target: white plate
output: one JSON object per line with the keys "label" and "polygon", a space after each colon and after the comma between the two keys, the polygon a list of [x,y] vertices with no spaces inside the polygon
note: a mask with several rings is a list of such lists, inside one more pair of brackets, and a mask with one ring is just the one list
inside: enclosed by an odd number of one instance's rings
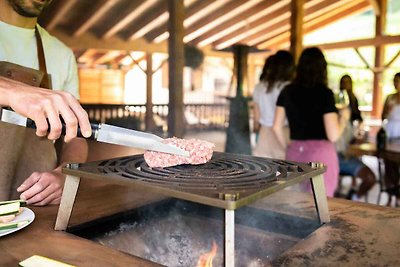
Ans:
{"label": "white plate", "polygon": [[18,215],[16,217],[12,222],[16,222],[20,221],[29,220],[29,222],[19,227],[11,229],[4,230],[0,230],[0,237],[3,236],[4,236],[22,229],[31,224],[34,219],[35,219],[35,215],[33,211],[28,208],[24,207],[23,211]]}

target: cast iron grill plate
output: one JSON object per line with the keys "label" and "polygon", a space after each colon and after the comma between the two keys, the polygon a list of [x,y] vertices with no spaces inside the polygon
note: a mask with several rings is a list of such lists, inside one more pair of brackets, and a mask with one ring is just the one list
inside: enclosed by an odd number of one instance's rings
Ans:
{"label": "cast iron grill plate", "polygon": [[228,208],[234,208],[251,203],[260,198],[311,177],[323,173],[324,168],[313,168],[308,164],[243,155],[214,152],[212,159],[205,164],[197,165],[182,165],[165,168],[150,168],[145,161],[142,154],[138,155],[82,164],[64,169],[65,173],[76,176],[114,181],[121,184],[132,184],[136,186],[171,196],[213,206]]}

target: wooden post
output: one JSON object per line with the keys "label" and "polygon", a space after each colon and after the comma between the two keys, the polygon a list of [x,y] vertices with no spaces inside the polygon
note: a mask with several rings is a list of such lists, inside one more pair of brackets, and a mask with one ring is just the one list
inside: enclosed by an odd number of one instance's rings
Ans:
{"label": "wooden post", "polygon": [[[385,52],[385,45],[377,45],[375,48],[375,68],[373,80],[373,99],[372,114],[371,114],[373,118],[380,118],[382,110],[383,104],[382,84],[383,80],[383,71]],[[386,22],[387,6],[387,0],[380,0],[378,1],[380,13],[376,15],[376,22],[375,33],[376,37],[380,37],[385,35]]]}
{"label": "wooden post", "polygon": [[291,3],[291,16],[290,21],[291,25],[290,34],[290,51],[292,54],[295,60],[295,62],[297,62],[299,58],[303,48],[302,46],[303,40],[303,22],[304,10],[303,8],[304,0],[292,0]]}
{"label": "wooden post", "polygon": [[146,69],[146,106],[145,123],[146,131],[150,131],[153,130],[154,126],[153,117],[153,112],[152,91],[152,86],[153,68],[152,53],[147,52],[146,55],[147,68]]}
{"label": "wooden post", "polygon": [[65,182],[61,200],[56,221],[55,228],[53,229],[64,231],[66,230],[69,222],[75,200],[80,181],[80,177],[70,176],[72,175],[67,175]]}
{"label": "wooden post", "polygon": [[317,212],[319,217],[319,220],[321,224],[330,222],[330,218],[326,192],[323,175],[322,174],[311,178],[310,180],[312,187],[313,194]]}
{"label": "wooden post", "polygon": [[169,49],[169,93],[168,116],[168,133],[170,137],[172,136],[183,137],[184,131],[184,116],[183,93],[183,77],[184,55],[184,45],[183,41],[184,33],[184,28],[183,24],[184,18],[184,7],[183,0],[168,0],[169,20],[168,26],[169,30],[168,51]]}
{"label": "wooden post", "polygon": [[225,263],[224,267],[234,267],[235,257],[235,211],[233,210],[227,210],[226,208],[225,213],[225,253],[224,257]]}

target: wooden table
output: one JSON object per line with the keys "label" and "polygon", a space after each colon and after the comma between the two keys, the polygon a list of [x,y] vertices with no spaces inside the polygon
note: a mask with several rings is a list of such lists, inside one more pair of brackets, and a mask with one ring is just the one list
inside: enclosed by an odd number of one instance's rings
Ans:
{"label": "wooden table", "polygon": [[[276,261],[275,266],[395,266],[400,266],[400,257],[398,257],[398,246],[400,242],[400,210],[373,205],[360,203],[337,199],[329,199],[331,222],[321,227],[308,237],[301,241],[281,255]],[[35,254],[45,256],[79,266],[140,266],[145,267],[158,265],[104,246],[89,240],[84,239],[65,232],[53,230],[58,206],[47,207],[31,207],[36,215],[35,221],[24,229],[4,237],[0,237],[0,266],[17,266],[20,261]],[[70,223],[74,225],[164,199],[164,197],[137,191],[115,185],[82,180]],[[256,203],[267,209],[294,216],[311,218],[318,220],[311,194],[283,190]]]}
{"label": "wooden table", "polygon": [[388,143],[386,147],[385,151],[383,151],[378,154],[377,148],[375,143],[363,143],[359,144],[353,144],[349,146],[347,150],[347,154],[350,155],[358,157],[364,156],[364,155],[380,157],[380,158],[394,161],[400,163],[400,144],[398,143]]}
{"label": "wooden table", "polygon": [[[160,266],[153,263],[106,247],[94,242],[73,235],[62,231],[54,231],[55,220],[59,206],[48,206],[46,207],[30,207],[34,212],[36,217],[32,224],[21,230],[9,235],[0,238],[0,266],[17,266],[19,262],[35,254],[44,256],[77,266],[97,266],[101,267],[118,266]],[[78,224],[92,220],[100,217],[109,215],[139,206],[157,200],[157,197],[149,194],[137,194],[122,187],[114,185],[97,183],[88,183],[84,180],[77,197],[77,205],[73,212],[71,225]]]}

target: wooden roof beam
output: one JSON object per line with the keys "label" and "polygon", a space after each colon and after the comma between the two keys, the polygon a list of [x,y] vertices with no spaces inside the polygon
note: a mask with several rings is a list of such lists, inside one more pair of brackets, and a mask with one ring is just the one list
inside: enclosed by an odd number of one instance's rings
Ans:
{"label": "wooden roof beam", "polygon": [[207,31],[229,19],[245,11],[249,8],[256,4],[260,0],[253,0],[243,1],[231,0],[220,8],[214,12],[198,21],[186,29],[185,32],[184,42],[189,42],[197,37],[203,33]]}
{"label": "wooden roof beam", "polygon": [[[340,19],[340,15],[334,16],[337,14],[341,14],[353,6],[366,1],[367,0],[352,0],[346,2],[340,6],[337,6],[333,9],[329,9],[329,11],[323,13],[319,16],[312,19],[308,20],[308,16],[304,23],[303,27],[310,29],[310,25],[316,25],[320,28],[328,24],[325,23],[330,23],[336,20]],[[276,30],[273,35],[271,35],[272,31],[267,33],[257,39],[257,43],[252,43],[253,45],[257,45],[259,49],[264,49],[273,43],[288,43],[290,35],[288,30],[277,32]],[[322,20],[323,24],[319,24]],[[276,45],[273,46],[276,47]]]}
{"label": "wooden roof beam", "polygon": [[229,34],[215,42],[211,43],[215,48],[219,50],[227,47],[240,41],[244,39],[249,35],[253,34],[273,24],[289,18],[290,16],[290,12],[289,1],[287,1],[287,4],[278,9],[273,12],[268,14],[265,16],[247,24],[239,29]]}
{"label": "wooden roof beam", "polygon": [[78,60],[79,62],[79,58],[86,52],[86,49],[73,49],[73,52],[77,62]]}
{"label": "wooden roof beam", "polygon": [[102,58],[103,56],[107,54],[107,52],[101,52],[103,51],[94,50],[96,51],[92,56],[92,57],[88,59],[87,64],[90,68],[93,68],[98,64],[96,63],[98,59]]}
{"label": "wooden roof beam", "polygon": [[[190,21],[192,17],[195,17],[195,14],[201,13],[202,14],[208,14],[208,12],[212,11],[216,6],[220,6],[222,3],[221,1],[211,0],[199,0],[189,5],[185,11],[185,17],[184,26],[189,26],[186,24],[190,24],[186,21]],[[168,32],[168,22],[165,22],[165,23],[149,32],[144,36],[146,40],[158,42],[164,41],[167,37],[162,39],[158,37]],[[158,40],[157,41],[154,39],[158,38]]]}
{"label": "wooden roof beam", "polygon": [[[354,0],[347,5],[347,9],[340,9],[340,12],[337,12],[337,9],[330,12],[330,13],[323,15],[324,20],[320,20],[320,18],[316,18],[310,21],[306,22],[304,26],[305,33],[309,33],[315,30],[319,29],[343,18],[363,12],[370,8],[370,4],[366,1],[358,2]],[[282,34],[282,35],[274,37],[262,43],[258,46],[260,49],[271,48],[277,49],[279,47],[288,42],[288,35]],[[350,5],[350,3],[353,3],[356,2],[357,5]],[[326,49],[324,48],[321,47],[321,49]]]}
{"label": "wooden roof beam", "polygon": [[381,9],[380,5],[379,0],[369,0],[370,3],[373,9],[376,16],[380,15],[381,13]]}
{"label": "wooden roof beam", "polygon": [[400,35],[396,35],[394,36],[383,36],[371,38],[354,40],[349,41],[337,42],[333,43],[319,44],[315,45],[324,50],[337,49],[356,48],[370,46],[376,46],[383,45],[400,43]]}
{"label": "wooden roof beam", "polygon": [[[213,43],[213,46],[218,49],[222,49],[240,41],[240,42],[251,46],[257,42],[250,43],[250,39],[260,37],[256,34],[261,31],[266,34],[272,36],[278,32],[282,32],[286,30],[290,29],[290,22],[289,18],[290,16],[290,12],[289,1],[280,1],[283,3],[285,2],[286,5],[277,10],[273,13],[268,14],[264,17],[252,22],[248,23],[245,27],[241,27],[241,28]],[[304,5],[304,7],[309,17],[308,10],[316,10],[320,8],[321,4],[325,6],[325,2],[320,0],[307,0]],[[265,40],[264,38],[261,40]],[[344,0],[349,1],[351,0]]]}
{"label": "wooden roof beam", "polygon": [[100,33],[100,37],[103,39],[107,39],[113,36],[121,30],[147,10],[157,3],[157,0],[145,0],[143,1],[129,1],[129,5],[122,11],[120,15],[115,17],[109,21],[109,26],[105,28],[104,32]]}
{"label": "wooden roof beam", "polygon": [[241,27],[246,27],[246,24],[256,20],[265,15],[287,4],[287,1],[275,0],[269,1],[263,1],[250,8],[246,11],[236,16],[230,20],[215,27],[206,33],[202,35],[191,41],[191,44],[200,46],[201,47],[205,46],[213,42],[237,29]]}
{"label": "wooden roof beam", "polygon": [[[96,59],[93,63],[94,65],[108,63],[108,62],[112,62],[114,59],[120,55],[121,55],[121,51],[115,50],[112,50],[108,51],[100,57]],[[123,53],[126,57],[126,53],[124,52]]]}
{"label": "wooden roof beam", "polygon": [[72,30],[72,35],[75,36],[79,36],[85,32],[104,16],[119,0],[101,0],[95,4],[88,15],[83,17],[81,21],[75,26],[73,32]]}
{"label": "wooden roof beam", "polygon": [[45,26],[48,31],[53,30],[57,25],[66,15],[72,8],[77,2],[79,0],[70,0],[68,1],[60,1],[60,2],[55,9],[56,10],[52,13],[52,17],[46,18],[44,27]]}
{"label": "wooden roof beam", "polygon": [[[285,33],[290,29],[290,19],[286,19],[281,21],[262,30],[254,34],[249,36],[241,41],[244,43],[246,43],[251,46],[256,45],[268,39]],[[306,8],[305,12],[304,21],[306,22],[316,18],[317,17],[327,13],[332,10],[335,10],[342,7],[347,3],[354,0],[336,1],[338,0],[325,0],[313,6]],[[363,1],[359,0],[357,1]]]}
{"label": "wooden roof beam", "polygon": [[[163,0],[161,2],[143,15],[141,16],[146,19],[144,19],[139,22],[135,24],[133,28],[131,28],[125,36],[127,39],[132,40],[143,37],[144,35],[148,33],[152,30],[161,26],[162,25],[166,25],[168,21],[169,16],[169,12],[167,10],[167,2]],[[184,0],[184,6],[187,6],[193,3],[196,0]]]}
{"label": "wooden roof beam", "polygon": [[91,61],[91,59],[97,52],[97,50],[95,49],[86,49],[84,53],[81,55],[80,55],[78,59],[77,58],[78,63],[84,63],[86,64]]}
{"label": "wooden roof beam", "polygon": [[113,50],[122,50],[137,51],[156,52],[167,53],[167,49],[166,44],[159,44],[149,43],[142,38],[138,39],[134,41],[127,41],[120,38],[116,36],[105,39],[100,39],[92,33],[88,32],[84,33],[78,37],[74,37],[62,31],[52,31],[51,34],[58,38],[69,47],[77,49],[90,49]]}
{"label": "wooden roof beam", "polygon": [[136,39],[141,37],[148,32],[156,27],[161,25],[163,23],[168,21],[169,15],[167,8],[167,1],[162,0],[158,2],[150,8],[149,8],[141,14],[127,30],[124,30],[123,37],[130,40]]}

